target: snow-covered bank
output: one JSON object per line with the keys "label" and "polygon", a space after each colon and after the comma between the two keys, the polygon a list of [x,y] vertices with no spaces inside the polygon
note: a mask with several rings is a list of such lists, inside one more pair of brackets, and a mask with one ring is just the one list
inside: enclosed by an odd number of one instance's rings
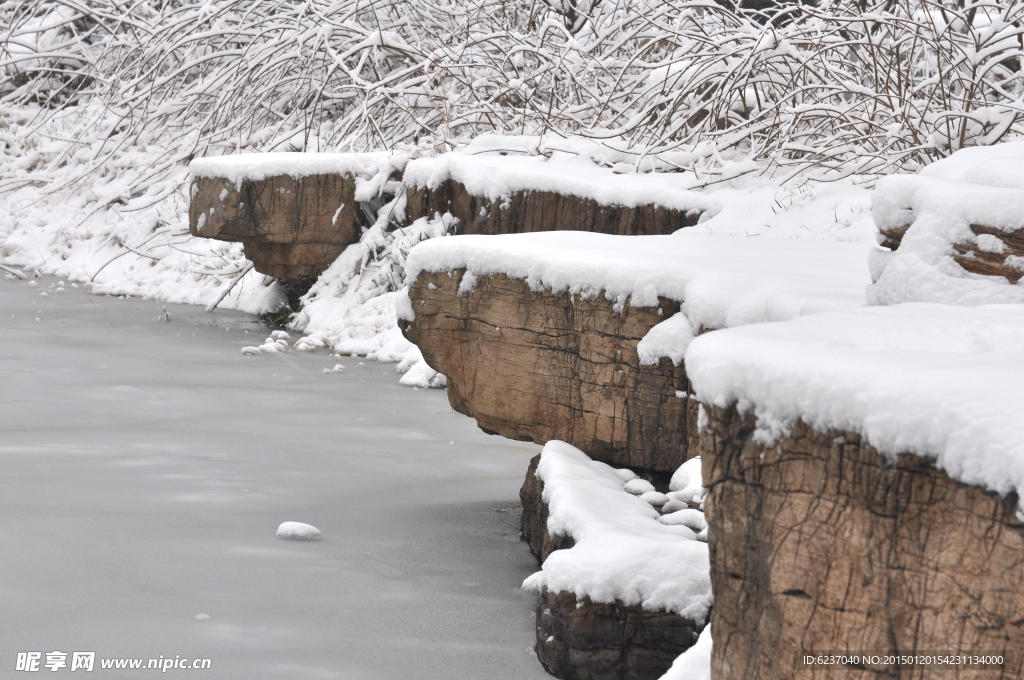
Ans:
{"label": "snow-covered bank", "polygon": [[[96,112],[92,108],[62,112],[37,131],[32,126],[33,109],[3,109],[4,146],[0,161],[7,177],[0,187],[5,192],[0,211],[0,262],[94,285],[96,292],[203,305],[211,305],[246,267],[241,245],[194,238],[187,233],[188,175],[183,142],[149,134],[142,142],[110,146],[94,130]],[[775,186],[769,178],[735,180],[703,188],[685,172],[664,172],[686,166],[688,156],[668,154],[646,159],[590,141],[573,138],[484,135],[437,162],[453,168],[475,163],[490,170],[463,179],[494,182],[508,172],[521,179],[543,178],[542,188],[599,180],[591,193],[604,201],[683,201],[706,208],[709,218],[696,231],[792,238],[870,241],[875,233],[867,217],[868,191],[851,183],[815,186]],[[272,173],[299,174],[340,169],[357,173],[357,199],[379,203],[377,223],[325,273],[306,299],[304,313],[294,319],[290,329],[311,334],[310,346],[321,346],[417,368],[407,380],[416,385],[440,385],[442,378],[422,364],[397,329],[393,295],[405,285],[404,255],[417,241],[453,232],[452,222],[405,225],[404,184],[392,177],[410,158],[422,170],[432,166],[433,148],[405,148],[383,154],[335,154],[251,153],[286,146],[290,133],[269,133],[241,139],[231,156],[193,159],[194,175],[233,173],[248,178]],[[261,314],[280,302],[281,294],[268,278],[249,270],[219,305]]]}
{"label": "snow-covered bank", "polygon": [[867,259],[870,244],[829,241],[762,239],[706,234],[687,228],[670,236],[623,237],[577,232],[556,232],[494,236],[460,236],[423,242],[411,252],[406,266],[408,279],[413,280],[421,271],[440,272],[466,268],[462,286],[473,286],[477,277],[498,274],[527,281],[532,289],[547,289],[589,296],[603,294],[620,305],[657,306],[659,295],[680,302],[693,327],[720,328],[765,321],[782,320],[821,311],[852,308],[866,304],[864,288],[869,282]]}
{"label": "snow-covered bank", "polygon": [[722,407],[737,403],[757,416],[762,438],[771,439],[799,418],[818,431],[833,429],[856,432],[885,456],[912,453],[930,458],[953,479],[1001,493],[1024,492],[1024,427],[1019,416],[1024,404],[1016,385],[1024,378],[1024,306],[995,305],[972,308],[930,304],[909,304],[811,316],[783,323],[753,325],[708,334],[692,341],[685,355],[687,371],[701,402]]}

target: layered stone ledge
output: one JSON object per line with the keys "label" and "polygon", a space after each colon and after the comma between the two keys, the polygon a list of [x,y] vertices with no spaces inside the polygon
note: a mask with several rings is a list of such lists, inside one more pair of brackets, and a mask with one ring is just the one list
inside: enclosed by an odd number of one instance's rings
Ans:
{"label": "layered stone ledge", "polygon": [[[751,416],[718,407],[709,409],[699,441],[707,500],[712,585],[714,590],[712,675],[717,680],[833,678],[839,673],[849,680],[885,678],[1020,678],[1024,670],[1024,526],[1015,514],[1017,500],[954,481],[927,459],[902,454],[893,465],[853,433],[840,431],[818,432],[799,421],[773,444],[762,443]],[[1004,653],[1008,662],[1001,669],[927,669],[887,664],[840,670],[802,668],[796,661],[797,653],[830,650],[899,652]]]}
{"label": "layered stone ledge", "polygon": [[407,211],[410,220],[449,212],[459,220],[458,233],[488,235],[549,231],[581,231],[619,235],[667,235],[685,227],[696,225],[704,211],[698,208],[682,210],[651,204],[634,207],[602,204],[595,199],[547,191],[520,191],[495,199],[474,195],[459,181],[448,179],[435,188],[413,186],[407,189]]}
{"label": "layered stone ledge", "polygon": [[652,327],[679,311],[679,303],[661,297],[657,307],[622,307],[600,295],[589,299],[567,292],[533,291],[525,281],[501,275],[479,277],[473,289],[459,292],[466,270],[438,273],[422,272],[409,288],[415,322],[405,324],[404,335],[419,346],[428,364],[447,376],[449,401],[456,411],[474,417],[482,430],[514,439],[544,443],[553,439],[566,441],[597,460],[663,476],[670,474],[696,450],[696,404],[688,400],[688,383],[684,369],[664,357],[657,365],[641,365],[636,346]]}

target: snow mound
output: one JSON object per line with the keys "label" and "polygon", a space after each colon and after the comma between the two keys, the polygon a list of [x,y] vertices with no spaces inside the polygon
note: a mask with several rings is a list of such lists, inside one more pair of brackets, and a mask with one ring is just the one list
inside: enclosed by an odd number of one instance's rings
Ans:
{"label": "snow mound", "polygon": [[1024,400],[1018,386],[1024,379],[1024,307],[1016,305],[959,306],[918,303],[809,316],[787,322],[743,327],[709,333],[692,341],[685,358],[687,372],[701,403],[723,407],[738,403],[742,410],[756,414],[761,435],[769,440],[798,418],[822,433],[833,428],[857,433],[889,459],[907,453],[934,458],[938,467],[954,479],[1004,494],[1024,491]]}
{"label": "snow mound", "polygon": [[[1001,276],[988,276],[967,272],[954,259],[954,244],[974,244],[983,252],[1001,252],[1004,244],[992,234],[975,234],[970,226],[977,225],[1000,232],[1009,233],[1024,229],[1024,143],[1016,142],[987,147],[967,148],[924,169],[920,175],[887,177],[879,181],[873,199],[873,217],[880,230],[906,229],[898,249],[891,253],[872,254],[872,278],[876,281],[868,290],[869,303],[878,305],[897,304],[905,302],[938,302],[969,306],[998,303],[1024,302],[1024,286],[1011,283]],[[1006,263],[1024,271],[1024,263],[1014,263],[1009,257]]]}
{"label": "snow mound", "polygon": [[682,360],[689,342],[695,337],[696,333],[690,321],[684,313],[677,313],[653,327],[638,343],[637,348],[640,363],[645,365],[656,364],[662,356],[669,358],[677,367]]}
{"label": "snow mound", "polygon": [[702,484],[700,457],[689,460],[679,467],[671,477],[669,487],[673,496],[689,501],[695,497],[703,497],[706,492]]}
{"label": "snow mound", "polygon": [[[421,271],[440,272],[466,267],[471,283],[474,277],[498,274],[525,280],[535,290],[567,291],[590,298],[602,293],[618,305],[657,306],[659,296],[679,301],[691,327],[721,328],[765,321],[783,320],[816,312],[854,308],[866,304],[865,287],[870,282],[866,255],[873,246],[865,243],[812,240],[761,239],[701,233],[685,229],[668,236],[619,236],[578,232],[547,232],[490,236],[464,235],[425,241],[411,249],[406,264],[407,281],[413,281]],[[677,356],[686,343],[677,340],[663,350]],[[661,349],[658,342],[644,357],[652,361]]]}
{"label": "snow mound", "polygon": [[389,152],[366,153],[329,153],[279,152],[275,153],[254,153],[219,156],[193,159],[188,166],[193,178],[223,178],[238,184],[246,180],[257,181],[276,176],[289,176],[295,179],[321,174],[374,175],[393,158],[398,164],[404,164],[405,156],[396,157]]}
{"label": "snow mound", "polygon": [[524,588],[538,592],[545,586],[552,592],[574,592],[577,598],[590,597],[593,601],[609,603],[616,600],[652,611],[665,609],[700,623],[706,619],[712,601],[707,544],[693,540],[693,532],[686,527],[665,525],[659,521],[660,514],[648,503],[624,490],[624,478],[609,466],[593,460],[577,449],[561,441],[550,441],[543,449],[536,473],[544,483],[543,498],[549,509],[547,528],[552,535],[570,535],[576,541],[573,547],[552,552],[539,571],[525,580]]}
{"label": "snow mound", "polygon": [[961,149],[949,157],[924,167],[919,174],[923,176],[961,182],[999,187],[1024,189],[1024,142],[1016,141],[987,146],[978,146]]}
{"label": "snow mound", "polygon": [[299,522],[289,521],[281,524],[278,529],[276,535],[279,538],[295,540],[322,540],[323,537],[319,529],[309,524]]}

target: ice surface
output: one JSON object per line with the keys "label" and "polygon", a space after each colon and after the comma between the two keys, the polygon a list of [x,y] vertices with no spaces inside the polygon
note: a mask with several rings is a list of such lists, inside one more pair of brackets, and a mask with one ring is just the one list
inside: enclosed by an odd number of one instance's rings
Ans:
{"label": "ice surface", "polygon": [[694,327],[720,328],[765,321],[782,320],[820,311],[854,308],[865,304],[865,287],[870,281],[866,260],[871,244],[827,241],[767,239],[712,235],[683,230],[669,236],[617,236],[579,232],[548,232],[491,236],[464,235],[426,241],[412,248],[406,264],[408,280],[414,280],[420,271],[441,272],[465,267],[474,276],[501,274],[527,281],[533,290],[547,289],[591,296],[603,293],[607,298],[635,306],[657,306],[659,295],[682,302],[685,315]]}
{"label": "ice surface", "polygon": [[706,618],[712,600],[707,544],[693,540],[694,534],[687,527],[662,525],[658,511],[641,499],[623,490],[624,480],[612,467],[593,460],[577,449],[563,442],[551,441],[545,445],[536,473],[544,482],[543,497],[549,508],[547,528],[552,535],[568,535],[574,538],[574,547],[553,552],[543,564],[541,570],[524,581],[524,588],[537,591],[546,586],[553,592],[574,592],[578,599],[587,596],[597,602],[619,601],[651,610],[665,609],[701,622]]}
{"label": "ice surface", "polygon": [[[540,447],[483,435],[469,419],[452,412],[443,393],[402,388],[394,371],[373,363],[324,376],[325,353],[305,351],[244,358],[237,348],[263,339],[269,331],[244,314],[167,304],[171,321],[163,321],[162,303],[95,296],[73,288],[44,300],[20,281],[0,281],[0,396],[0,499],[0,581],[4,614],[0,619],[0,661],[11,670],[17,651],[94,650],[98,656],[212,658],[213,668],[200,674],[212,680],[269,679],[547,678],[533,654],[535,597],[518,587],[537,565],[518,533],[518,492],[529,460]],[[273,534],[279,522],[295,517],[323,529],[323,542],[280,541]],[[188,671],[167,671],[166,677],[187,677]]]}
{"label": "ice surface", "polygon": [[688,375],[701,402],[721,406],[737,403],[757,416],[762,435],[770,439],[798,417],[821,432],[831,428],[856,432],[887,457],[908,453],[932,457],[952,478],[1001,493],[1024,492],[1024,400],[1018,386],[1024,381],[1024,306],[998,305],[971,307],[917,303],[811,316],[783,323],[764,324],[712,332],[692,341],[685,358]]}

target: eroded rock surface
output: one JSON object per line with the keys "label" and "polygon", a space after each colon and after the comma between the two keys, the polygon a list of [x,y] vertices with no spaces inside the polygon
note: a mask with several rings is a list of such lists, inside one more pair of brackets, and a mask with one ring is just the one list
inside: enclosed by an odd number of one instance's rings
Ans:
{"label": "eroded rock surface", "polygon": [[685,370],[664,357],[658,365],[640,365],[636,345],[652,327],[679,310],[679,303],[662,298],[658,307],[625,307],[620,310],[602,295],[587,300],[567,292],[531,291],[526,282],[501,275],[480,277],[473,289],[458,293],[465,269],[450,273],[421,273],[409,289],[416,320],[403,328],[407,338],[419,346],[429,365],[447,376],[449,401],[456,411],[474,417],[482,430],[514,439],[544,443],[555,438],[570,443],[597,460],[639,471],[670,474],[696,450],[696,403],[690,404]]}
{"label": "eroded rock surface", "polygon": [[[677,656],[693,645],[703,627],[677,614],[664,611],[648,611],[637,605],[626,605],[621,602],[597,603],[586,597],[579,600],[573,592],[550,593],[546,587],[540,593],[536,609],[537,655],[546,670],[556,677],[571,680],[655,680],[665,673]],[[548,509],[542,497],[544,485],[536,473],[540,454],[532,459],[520,494],[523,510],[521,518],[522,535],[542,564],[556,550],[572,548],[575,543],[571,535],[550,535],[547,527]]]}
{"label": "eroded rock surface", "polygon": [[190,232],[196,236],[243,243],[246,257],[253,262],[257,271],[279,279],[295,281],[315,278],[334,261],[347,246],[359,240],[364,219],[354,198],[355,184],[353,175],[321,174],[295,179],[286,175],[270,177],[264,180],[244,180],[239,184],[225,178],[201,177],[193,180],[189,217]]}
{"label": "eroded rock surface", "polygon": [[407,191],[407,212],[410,220],[448,212],[459,219],[459,233],[488,235],[548,231],[570,230],[622,235],[656,235],[669,234],[681,228],[695,225],[702,214],[700,210],[675,210],[653,205],[632,207],[603,205],[592,199],[551,192],[517,192],[506,198],[494,200],[470,194],[460,182],[448,179],[435,189],[411,187]]}
{"label": "eroded rock surface", "polygon": [[[1015,517],[1016,500],[953,481],[929,460],[907,454],[891,464],[854,434],[835,431],[820,434],[800,422],[771,446],[756,441],[753,417],[739,415],[735,409],[710,409],[700,440],[704,484],[709,490],[706,502],[714,598],[712,675],[717,680],[843,677],[848,680],[887,678],[1021,678],[1024,667],[1024,525]],[[887,664],[847,670],[800,668],[796,653],[827,650],[892,652],[1005,653],[1007,664],[998,669],[917,668]]]}

